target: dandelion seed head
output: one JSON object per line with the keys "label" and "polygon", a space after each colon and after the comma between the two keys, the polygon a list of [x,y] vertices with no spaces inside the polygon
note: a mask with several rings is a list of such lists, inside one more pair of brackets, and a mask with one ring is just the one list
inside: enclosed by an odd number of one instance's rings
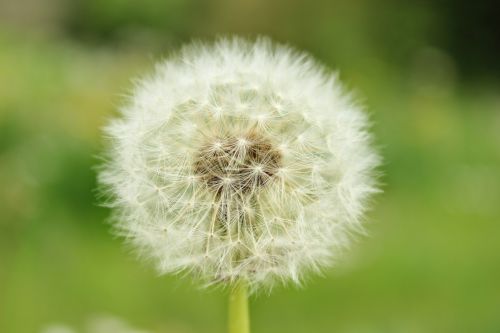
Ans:
{"label": "dandelion seed head", "polygon": [[307,273],[330,265],[348,244],[351,232],[360,228],[367,201],[377,189],[374,175],[379,159],[371,144],[366,115],[345,91],[335,76],[308,56],[264,39],[253,42],[235,38],[219,40],[212,44],[195,44],[185,47],[175,56],[159,64],[153,74],[139,81],[127,105],[121,109],[121,117],[110,122],[106,131],[111,140],[108,160],[100,173],[100,182],[105,185],[115,212],[114,224],[118,233],[135,246],[141,255],[154,261],[161,273],[193,272],[209,284],[230,283],[243,278],[254,288],[290,281],[299,283]]}

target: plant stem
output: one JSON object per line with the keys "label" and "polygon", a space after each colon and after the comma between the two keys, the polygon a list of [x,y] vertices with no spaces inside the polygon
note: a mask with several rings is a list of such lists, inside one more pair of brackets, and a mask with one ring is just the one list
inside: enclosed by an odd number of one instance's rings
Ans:
{"label": "plant stem", "polygon": [[230,290],[228,309],[228,333],[249,333],[250,331],[249,314],[248,307],[247,284],[243,281],[238,281],[234,288]]}

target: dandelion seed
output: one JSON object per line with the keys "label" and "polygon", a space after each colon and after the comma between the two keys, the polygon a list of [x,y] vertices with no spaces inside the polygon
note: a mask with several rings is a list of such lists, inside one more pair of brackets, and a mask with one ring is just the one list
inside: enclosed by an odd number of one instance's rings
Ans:
{"label": "dandelion seed", "polygon": [[272,286],[277,282],[300,282],[307,273],[330,265],[348,243],[350,231],[359,230],[367,200],[377,190],[373,172],[380,160],[371,147],[366,114],[344,91],[338,79],[310,57],[263,39],[254,43],[236,38],[222,39],[211,45],[191,45],[184,48],[174,57],[159,64],[152,76],[142,79],[134,91],[120,118],[112,121],[106,130],[111,140],[109,158],[100,175],[100,180],[106,187],[111,197],[110,204],[116,211],[115,225],[117,232],[138,248],[140,253],[156,262],[160,273],[193,272],[208,284],[229,283],[244,280],[253,289]]}

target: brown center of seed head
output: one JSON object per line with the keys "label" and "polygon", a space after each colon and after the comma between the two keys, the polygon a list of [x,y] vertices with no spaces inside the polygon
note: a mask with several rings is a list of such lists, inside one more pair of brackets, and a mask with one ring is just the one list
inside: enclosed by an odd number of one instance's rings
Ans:
{"label": "brown center of seed head", "polygon": [[282,160],[281,154],[268,139],[260,135],[253,133],[248,133],[241,136],[235,136],[217,137],[201,147],[200,151],[194,163],[194,168],[195,174],[203,180],[209,188],[219,194],[223,192],[228,192],[245,194],[252,193],[261,187],[266,185],[281,166]]}

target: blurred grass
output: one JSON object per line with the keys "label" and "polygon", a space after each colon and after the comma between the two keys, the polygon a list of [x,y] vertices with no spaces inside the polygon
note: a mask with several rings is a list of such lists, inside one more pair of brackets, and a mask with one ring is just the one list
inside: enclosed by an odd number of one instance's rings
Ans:
{"label": "blurred grass", "polygon": [[[238,22],[226,15],[238,6],[252,14],[264,7],[275,13],[279,5],[226,4],[220,12],[211,12],[204,31],[189,19],[189,10],[176,7],[172,11],[182,16],[172,22],[176,28],[158,45],[149,41],[136,49],[127,42],[95,44],[68,37],[21,32],[2,27],[0,34],[0,332],[37,332],[48,323],[65,322],[79,327],[90,314],[115,314],[138,326],[161,332],[222,332],[225,326],[225,294],[220,291],[200,291],[187,279],[176,277],[157,277],[151,267],[137,262],[109,232],[104,220],[108,214],[95,200],[95,167],[102,147],[100,129],[131,87],[130,78],[151,69],[155,59],[189,36],[204,36],[225,30],[246,33],[262,31],[310,50],[329,66],[341,68],[341,78],[363,98],[372,114],[377,140],[385,159],[384,194],[379,196],[368,227],[371,237],[361,239],[346,259],[322,278],[313,278],[304,289],[281,288],[252,300],[252,323],[255,332],[387,332],[500,332],[500,260],[500,205],[500,98],[498,81],[461,81],[453,58],[441,50],[426,46],[419,24],[428,29],[426,11],[415,5],[403,12],[423,19],[411,21],[403,31],[415,37],[395,51],[388,47],[395,36],[370,43],[368,30],[377,22],[367,6],[357,10],[354,5],[340,9],[339,21],[329,20],[313,7],[305,9],[319,14],[318,23],[308,15],[296,28],[289,22],[301,22],[300,10],[292,6],[274,22],[272,15]],[[105,22],[107,14],[96,9],[89,18],[101,13]],[[168,23],[154,20],[163,29],[170,29]],[[191,31],[183,25],[194,25]]]}

